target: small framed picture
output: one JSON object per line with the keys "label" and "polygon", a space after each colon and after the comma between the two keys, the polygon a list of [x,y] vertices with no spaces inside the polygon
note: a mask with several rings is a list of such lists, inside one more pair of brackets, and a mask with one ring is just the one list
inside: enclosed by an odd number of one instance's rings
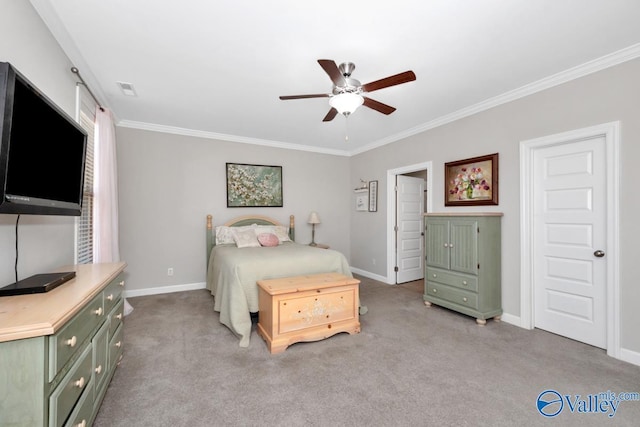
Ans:
{"label": "small framed picture", "polygon": [[367,193],[356,194],[356,211],[365,211],[365,213],[368,209],[368,197]]}
{"label": "small framed picture", "polygon": [[377,199],[378,185],[378,181],[376,180],[374,181],[369,181],[369,186],[368,184],[369,192],[369,199],[368,203],[369,203],[368,211],[371,212],[377,212]]}

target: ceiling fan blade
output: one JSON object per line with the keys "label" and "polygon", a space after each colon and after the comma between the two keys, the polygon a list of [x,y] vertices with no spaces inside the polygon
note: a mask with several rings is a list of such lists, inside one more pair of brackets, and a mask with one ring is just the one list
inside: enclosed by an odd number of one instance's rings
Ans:
{"label": "ceiling fan blade", "polygon": [[331,108],[325,117],[324,116],[323,122],[325,122],[333,120],[338,113],[338,112],[335,108]]}
{"label": "ceiling fan blade", "polygon": [[337,86],[343,86],[347,84],[342,74],[333,60],[319,59],[318,62],[320,65],[329,76],[334,84]]}
{"label": "ceiling fan blade", "polygon": [[309,94],[307,95],[300,95],[282,96],[278,97],[282,100],[300,99],[313,98],[317,98],[328,97],[331,95],[327,94]]}
{"label": "ceiling fan blade", "polygon": [[364,101],[363,105],[386,115],[393,113],[396,109],[396,108],[372,99],[367,97],[363,97]]}
{"label": "ceiling fan blade", "polygon": [[362,86],[362,90],[366,92],[370,92],[392,86],[416,80],[416,77],[413,71],[407,71],[372,82],[366,84]]}

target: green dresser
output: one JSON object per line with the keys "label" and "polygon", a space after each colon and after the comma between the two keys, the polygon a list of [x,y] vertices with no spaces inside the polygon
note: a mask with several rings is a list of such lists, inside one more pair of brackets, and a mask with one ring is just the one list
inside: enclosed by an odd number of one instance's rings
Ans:
{"label": "green dresser", "polygon": [[75,278],[46,293],[0,297],[0,426],[56,427],[69,426],[91,426],[123,350],[123,273],[126,263],[112,263],[79,265],[61,269],[61,271],[76,271]]}
{"label": "green dresser", "polygon": [[435,304],[476,318],[477,324],[486,325],[486,319],[493,318],[498,321],[502,313],[501,298],[501,213],[436,214],[430,213],[425,215],[425,273],[423,298],[426,306]]}

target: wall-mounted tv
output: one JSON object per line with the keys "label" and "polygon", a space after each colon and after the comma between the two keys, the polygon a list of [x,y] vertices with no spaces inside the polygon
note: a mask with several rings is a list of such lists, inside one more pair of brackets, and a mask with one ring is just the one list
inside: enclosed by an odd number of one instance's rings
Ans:
{"label": "wall-mounted tv", "polygon": [[87,134],[72,118],[42,93],[9,63],[0,62],[0,152],[0,213],[15,214],[58,215],[80,216],[82,206]]}

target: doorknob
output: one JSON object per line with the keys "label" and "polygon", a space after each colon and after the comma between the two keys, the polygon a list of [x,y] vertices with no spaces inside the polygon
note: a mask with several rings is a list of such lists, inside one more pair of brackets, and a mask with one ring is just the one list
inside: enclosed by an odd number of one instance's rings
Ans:
{"label": "doorknob", "polygon": [[604,257],[605,253],[605,252],[601,250],[597,250],[594,252],[594,256],[597,257]]}

